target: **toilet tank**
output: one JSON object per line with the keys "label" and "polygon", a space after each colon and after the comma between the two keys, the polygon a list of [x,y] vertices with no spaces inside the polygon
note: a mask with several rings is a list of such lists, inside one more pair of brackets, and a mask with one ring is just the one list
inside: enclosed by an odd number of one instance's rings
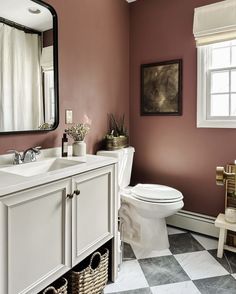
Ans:
{"label": "toilet tank", "polygon": [[126,147],[128,148],[123,148],[118,150],[110,151],[99,151],[98,150],[97,155],[117,158],[118,162],[118,181],[119,189],[122,189],[128,187],[130,183],[132,167],[133,162],[133,158],[135,150],[133,147]]}

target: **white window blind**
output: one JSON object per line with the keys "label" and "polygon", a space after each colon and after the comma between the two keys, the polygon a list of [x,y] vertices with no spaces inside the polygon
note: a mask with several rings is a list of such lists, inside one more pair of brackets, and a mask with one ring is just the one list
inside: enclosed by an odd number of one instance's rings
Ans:
{"label": "white window blind", "polygon": [[197,46],[200,46],[220,42],[236,39],[236,0],[226,0],[220,2],[196,8],[194,12],[194,20],[193,31],[195,38]]}

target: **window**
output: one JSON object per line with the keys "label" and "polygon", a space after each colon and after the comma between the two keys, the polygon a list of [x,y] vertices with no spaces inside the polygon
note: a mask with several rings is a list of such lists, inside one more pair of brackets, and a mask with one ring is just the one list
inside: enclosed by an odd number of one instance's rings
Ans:
{"label": "window", "polygon": [[236,127],[236,40],[233,41],[223,42],[200,47],[198,49],[198,127]]}
{"label": "window", "polygon": [[235,15],[236,1],[227,0],[196,8],[194,14],[194,20],[193,31],[196,43],[198,54],[198,69],[197,82],[198,86],[197,95],[197,127],[227,128],[236,128],[236,20]]}

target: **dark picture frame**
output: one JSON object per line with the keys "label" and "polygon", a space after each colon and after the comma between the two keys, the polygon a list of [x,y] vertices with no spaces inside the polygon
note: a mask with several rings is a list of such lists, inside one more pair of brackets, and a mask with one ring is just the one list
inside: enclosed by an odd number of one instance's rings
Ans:
{"label": "dark picture frame", "polygon": [[156,115],[174,115],[178,116],[182,115],[182,73],[183,63],[182,59],[177,59],[175,60],[165,61],[141,65],[141,116]]}

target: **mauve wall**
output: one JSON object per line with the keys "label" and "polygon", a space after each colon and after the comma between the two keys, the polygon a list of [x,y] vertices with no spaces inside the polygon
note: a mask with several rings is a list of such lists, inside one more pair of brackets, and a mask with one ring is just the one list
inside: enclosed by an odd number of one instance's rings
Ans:
{"label": "mauve wall", "polygon": [[[131,70],[130,75],[131,79],[130,120],[131,143],[136,149],[133,173],[133,183],[140,182],[160,183],[172,186],[183,192],[185,205],[184,209],[195,212],[216,216],[219,212],[224,210],[224,188],[215,186],[215,166],[233,162],[236,158],[236,129],[204,129],[196,128],[196,97],[197,93],[196,82],[196,51],[194,38],[192,32],[194,7],[210,4],[218,1],[200,0],[139,0],[131,4],[131,27],[130,56]],[[166,60],[183,58],[183,115],[175,117],[167,116],[160,117],[156,116],[150,117],[140,116],[140,64]]]}
{"label": "mauve wall", "polygon": [[92,121],[92,125],[90,133],[87,138],[88,148],[89,153],[94,152],[107,130],[107,113],[113,112],[118,114],[125,113],[127,121],[129,120],[129,7],[125,0],[72,0],[68,1],[62,0],[51,0],[47,2],[52,5],[57,11],[59,20],[59,67],[60,89],[60,123],[59,128],[55,131],[44,134],[4,135],[0,135],[0,154],[5,153],[9,149],[15,148],[21,150],[31,146],[36,146],[40,145],[44,148],[58,146],[60,146],[62,133],[65,128],[65,108],[73,109],[74,121],[77,122],[84,120],[85,115]]}

